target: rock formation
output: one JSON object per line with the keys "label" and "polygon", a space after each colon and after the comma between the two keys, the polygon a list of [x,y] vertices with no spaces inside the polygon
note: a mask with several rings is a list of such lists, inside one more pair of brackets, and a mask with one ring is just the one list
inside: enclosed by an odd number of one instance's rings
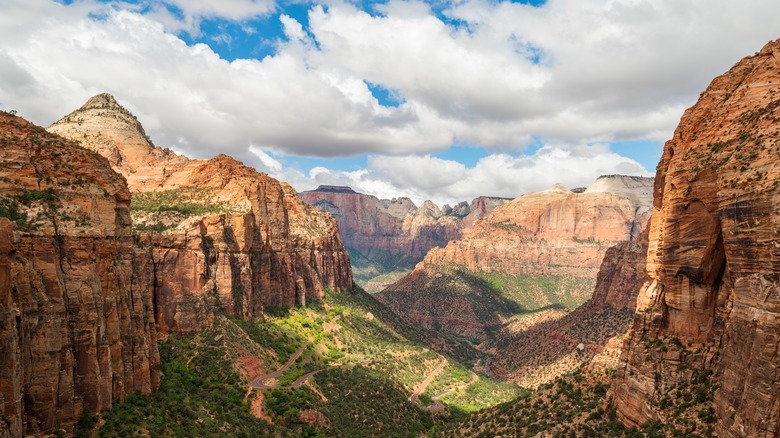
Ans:
{"label": "rock formation", "polygon": [[459,240],[444,247],[430,251],[424,260],[422,267],[448,262],[466,266],[471,272],[505,272],[513,275],[522,274],[575,273],[580,276],[595,276],[607,249],[619,241],[636,239],[646,224],[650,209],[652,196],[649,188],[652,184],[651,178],[610,175],[601,177],[583,193],[575,193],[559,184],[546,191],[523,195],[496,209],[484,220],[477,224]]}
{"label": "rock formation", "polygon": [[536,386],[548,382],[565,373],[570,372],[600,353],[611,338],[625,333],[629,328],[632,320],[638,294],[643,284],[648,246],[648,231],[646,228],[637,241],[623,241],[608,249],[600,267],[592,297],[580,307],[558,319],[551,319],[517,330],[511,323],[499,332],[495,338],[486,342],[482,349],[495,353],[491,362],[491,375],[502,377],[526,387]]}
{"label": "rock formation", "polygon": [[[560,303],[547,297],[551,275],[557,282],[552,293],[582,303],[590,297],[599,268],[608,249],[620,241],[634,241],[645,227],[651,206],[651,178],[620,176],[600,177],[588,190],[574,193],[559,184],[547,191],[523,195],[497,208],[467,231],[460,240],[450,242],[445,248],[433,248],[412,273],[387,288],[377,298],[399,312],[405,312],[425,327],[443,333],[482,341],[514,313],[532,311],[527,302],[533,302],[539,308]],[[507,293],[507,284],[514,282],[517,293]],[[504,279],[483,274],[506,275]],[[514,276],[526,276],[515,281]]]}
{"label": "rock formation", "polygon": [[136,268],[137,260],[143,260],[147,253],[133,244],[130,216],[130,194],[123,178],[115,173],[103,157],[7,113],[0,113],[0,278],[0,414],[0,435],[36,435],[74,422],[84,410],[94,412],[111,407],[113,400],[122,401],[127,393],[138,392],[148,394],[159,385],[160,375],[151,277]]}
{"label": "rock formation", "polygon": [[714,431],[718,436],[778,436],[780,432],[780,297],[780,166],[780,109],[780,40],[768,43],[758,54],[743,59],[727,72],[713,81],[692,108],[686,110],[672,139],[667,142],[657,171],[647,268],[649,276],[638,297],[636,317],[622,353],[621,364],[613,384],[614,402],[619,418],[628,425],[638,425],[650,420],[668,421],[674,413],[663,410],[663,405],[694,380],[706,390],[714,389],[711,400],[705,391],[699,402],[712,405],[716,420]]}
{"label": "rock formation", "polygon": [[449,241],[460,238],[465,223],[469,226],[489,213],[496,207],[506,202],[505,198],[482,197],[474,199],[470,205],[464,202],[452,207],[445,205],[442,210],[431,201],[426,201],[418,208],[409,198],[379,199],[374,196],[358,193],[348,187],[336,186],[321,186],[315,190],[302,192],[300,195],[303,200],[321,210],[332,214],[337,220],[345,246],[364,252],[379,249],[394,254],[403,254],[418,260],[425,256],[430,249],[437,246],[445,246]]}
{"label": "rock formation", "polygon": [[210,322],[213,308],[243,318],[260,315],[267,306],[291,306],[322,297],[325,288],[348,290],[352,284],[349,256],[342,246],[335,220],[303,203],[292,188],[252,169],[223,154],[209,160],[192,160],[152,145],[135,117],[122,107],[110,95],[102,94],[90,99],[80,108],[51,126],[48,131],[62,135],[106,156],[115,170],[126,177],[132,196],[132,210],[136,231],[142,234],[140,243],[151,250],[159,329],[190,333]]}

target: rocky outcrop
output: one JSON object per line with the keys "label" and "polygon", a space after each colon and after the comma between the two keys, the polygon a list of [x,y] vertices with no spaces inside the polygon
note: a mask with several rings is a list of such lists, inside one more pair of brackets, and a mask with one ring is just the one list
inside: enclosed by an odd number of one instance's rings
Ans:
{"label": "rocky outcrop", "polygon": [[470,205],[464,202],[452,207],[445,205],[442,210],[431,201],[426,201],[418,208],[409,198],[379,199],[374,196],[358,193],[348,187],[334,186],[320,186],[317,190],[303,192],[299,195],[304,201],[323,211],[330,213],[337,219],[343,242],[348,247],[366,254],[378,249],[392,254],[403,255],[418,262],[431,248],[446,246],[449,241],[460,238],[463,231],[488,214],[497,206],[507,202],[502,198],[481,197],[474,199]]}
{"label": "rocky outcrop", "polygon": [[441,248],[430,251],[418,269],[443,263],[452,263],[465,266],[472,272],[502,272],[514,275],[570,274],[594,278],[607,249],[619,241],[635,240],[646,224],[649,213],[651,178],[619,176],[607,176],[600,178],[583,193],[574,193],[559,184],[546,191],[523,195],[497,208],[484,220],[478,223],[459,240]]}
{"label": "rocky outcrop", "polygon": [[716,420],[714,432],[719,436],[777,436],[780,432],[780,355],[780,247],[778,237],[780,210],[780,169],[777,165],[780,154],[780,40],[768,44],[758,53],[742,60],[724,75],[715,79],[692,108],[685,112],[672,139],[667,142],[657,172],[647,268],[649,276],[639,295],[633,329],[625,342],[620,365],[613,385],[614,403],[621,421],[632,426],[656,419],[666,422],[675,414],[662,408],[681,394],[680,388],[693,382],[702,386],[703,396],[697,401],[713,408]]}
{"label": "rocky outcrop", "polygon": [[115,173],[103,157],[7,113],[0,113],[0,345],[0,430],[11,436],[35,435],[74,423],[82,411],[98,412],[133,392],[150,393],[160,382],[159,354],[157,349],[152,286],[149,277],[135,269],[136,259],[143,260],[145,252],[133,245],[130,216],[130,194],[123,178]]}
{"label": "rocky outcrop", "polygon": [[348,290],[353,285],[349,257],[343,247],[333,218],[303,203],[292,188],[252,169],[223,154],[209,160],[192,160],[152,145],[135,117],[117,103],[110,95],[102,94],[92,98],[83,106],[51,126],[48,130],[80,142],[84,146],[105,155],[115,170],[125,176],[132,194],[132,213],[137,232],[142,235],[140,243],[149,249],[154,277],[157,321],[160,329],[191,333],[210,323],[215,308],[244,319],[262,314],[265,307],[298,305],[323,296],[325,288]]}
{"label": "rocky outcrop", "polygon": [[615,309],[627,309],[635,312],[637,295],[644,281],[645,268],[649,241],[649,231],[647,227],[637,241],[628,241],[620,242],[607,250],[598,273],[596,284],[591,301],[602,307],[609,306]]}

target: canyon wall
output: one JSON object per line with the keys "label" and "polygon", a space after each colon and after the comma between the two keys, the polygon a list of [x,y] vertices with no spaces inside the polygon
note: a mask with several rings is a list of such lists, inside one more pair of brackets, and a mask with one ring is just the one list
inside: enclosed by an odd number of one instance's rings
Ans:
{"label": "canyon wall", "polygon": [[562,374],[573,371],[583,363],[589,361],[604,349],[609,339],[623,334],[628,330],[633,319],[637,296],[643,284],[648,246],[648,230],[646,229],[636,241],[623,241],[608,249],[601,264],[592,297],[579,307],[557,319],[552,319],[536,323],[525,324],[519,329],[510,323],[483,345],[482,349],[494,353],[490,366],[491,375],[513,381],[525,387],[533,387],[550,382]]}
{"label": "canyon wall", "polygon": [[780,168],[778,162],[780,151],[780,40],[767,44],[758,54],[745,58],[710,84],[694,106],[685,112],[672,139],[667,142],[657,171],[647,270],[649,276],[638,297],[636,317],[624,347],[612,389],[619,418],[628,425],[640,425],[649,420],[667,421],[668,412],[661,406],[694,380],[700,384],[710,379],[705,389],[714,391],[710,400],[706,395],[699,402],[711,404],[716,420],[714,431],[718,436],[746,436],[767,437],[780,435],[780,243]]}
{"label": "canyon wall", "polygon": [[565,273],[595,277],[607,249],[619,241],[636,239],[646,225],[652,200],[652,178],[613,175],[601,177],[583,192],[575,193],[559,184],[546,191],[523,195],[497,208],[484,220],[478,223],[460,239],[442,248],[431,250],[420,267],[451,263],[466,266],[471,272],[503,272],[514,275],[523,274],[535,275]]}
{"label": "canyon wall", "polygon": [[333,218],[303,203],[292,188],[252,169],[223,154],[209,160],[192,160],[151,144],[137,119],[106,93],[90,99],[81,107],[51,126],[48,130],[79,142],[82,146],[105,155],[115,170],[126,177],[132,196],[132,213],[135,230],[141,237],[140,244],[150,250],[154,275],[159,329],[190,333],[209,323],[215,309],[243,318],[260,315],[266,307],[302,305],[308,300],[322,298],[325,288],[349,290],[353,284],[348,252],[342,246],[336,223]]}
{"label": "canyon wall", "polygon": [[113,172],[104,158],[10,114],[0,112],[0,296],[0,410],[3,420],[0,429],[10,436],[34,435],[73,423],[83,410],[94,412],[107,408],[134,391],[149,395],[160,383],[160,362],[156,339],[152,283],[149,276],[135,270],[136,258],[144,259],[146,253],[133,244],[129,207],[130,194],[122,177]]}
{"label": "canyon wall", "polygon": [[402,254],[417,262],[424,257],[432,247],[445,247],[449,241],[459,239],[464,231],[480,219],[486,216],[496,207],[508,201],[502,198],[484,197],[476,198],[469,204],[463,202],[453,207],[446,205],[440,208],[430,201],[426,201],[418,208],[409,198],[379,199],[374,196],[358,193],[348,187],[336,186],[321,186],[315,190],[302,192],[300,195],[303,200],[321,210],[332,214],[337,220],[344,245],[366,254],[377,249],[394,254]]}

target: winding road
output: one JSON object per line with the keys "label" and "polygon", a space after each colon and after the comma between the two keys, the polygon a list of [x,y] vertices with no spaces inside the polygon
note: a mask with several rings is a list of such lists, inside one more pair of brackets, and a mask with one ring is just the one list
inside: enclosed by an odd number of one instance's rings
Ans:
{"label": "winding road", "polygon": [[281,389],[298,388],[309,378],[320,370],[313,371],[302,376],[297,379],[289,386],[285,387],[281,387],[275,384],[270,385],[265,383],[268,380],[273,379],[277,379],[298,359],[311,341],[308,341],[289,358],[287,362],[274,372],[260,376],[252,380],[251,385],[252,388],[263,389]]}
{"label": "winding road", "polygon": [[437,368],[426,377],[424,381],[420,383],[408,400],[412,402],[412,403],[416,403],[419,396],[427,387],[432,381],[443,369],[446,365],[447,359],[441,356],[441,361]]}
{"label": "winding road", "polygon": [[472,377],[471,381],[466,383],[438,393],[432,397],[433,404],[422,409],[434,412],[443,410],[445,407],[439,400],[440,397],[446,394],[462,388],[468,387],[474,383],[478,380],[478,375],[472,371],[471,373]]}

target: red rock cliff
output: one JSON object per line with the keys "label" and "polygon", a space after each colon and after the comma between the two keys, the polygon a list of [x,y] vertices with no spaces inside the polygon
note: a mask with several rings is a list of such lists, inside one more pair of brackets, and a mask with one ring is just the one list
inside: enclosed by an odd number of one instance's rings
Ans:
{"label": "red rock cliff", "polygon": [[[686,110],[672,139],[667,142],[657,172],[647,268],[649,277],[639,296],[633,328],[626,342],[613,388],[619,419],[632,426],[654,419],[666,420],[666,414],[659,406],[659,400],[675,395],[679,384],[687,384],[696,375],[712,371],[710,388],[716,388],[712,401],[717,420],[715,430],[718,436],[778,436],[780,429],[780,243],[780,166],[780,39],[765,46],[760,53],[743,59],[724,75],[715,79],[692,108]],[[669,340],[681,347],[665,348]]]}
{"label": "red rock cliff", "polygon": [[343,248],[334,218],[303,203],[291,187],[224,155],[208,160],[192,160],[151,144],[137,120],[108,94],[94,96],[81,108],[54,124],[49,130],[81,142],[83,146],[105,155],[116,170],[126,176],[133,196],[133,220],[143,237],[141,243],[151,248],[154,275],[157,322],[161,329],[189,333],[209,323],[215,308],[245,319],[259,314],[268,306],[291,306],[322,297],[326,288],[346,290],[351,288],[352,278],[348,254]]}
{"label": "red rock cliff", "polygon": [[115,400],[122,401],[126,394],[137,391],[148,394],[159,385],[160,376],[151,283],[134,269],[134,258],[143,254],[133,243],[129,208],[130,194],[123,178],[115,173],[104,158],[16,117],[0,112],[0,323],[0,410],[3,419],[0,428],[12,436],[37,435],[58,426],[72,424],[84,409],[94,412],[110,407]]}
{"label": "red rock cliff", "polygon": [[505,272],[513,275],[528,274],[572,273],[584,277],[595,277],[607,249],[619,241],[636,239],[646,223],[650,207],[652,178],[617,176],[606,176],[600,178],[589,188],[582,193],[574,193],[559,184],[547,191],[523,195],[493,210],[491,214],[472,228],[459,240],[429,252],[419,269],[431,265],[452,263],[465,266],[473,272]]}
{"label": "red rock cliff", "polygon": [[[611,246],[625,240],[634,240],[645,226],[650,211],[652,179],[639,177],[606,176],[600,178],[586,191],[577,194],[559,185],[548,191],[523,195],[495,209],[484,219],[478,222],[459,240],[450,242],[446,248],[433,248],[413,272],[377,294],[377,298],[397,312],[434,331],[480,340],[487,338],[488,332],[497,329],[516,306],[488,284],[475,278],[471,273],[527,274],[531,276],[553,275],[565,277],[552,293],[560,296],[569,295],[584,302],[593,293],[593,285],[605,254]],[[628,241],[622,249],[615,249],[615,266],[623,266],[627,273],[605,274],[599,290],[605,293],[604,301],[621,308],[627,298],[609,295],[609,281],[628,283],[627,277],[632,273],[630,260],[641,252],[640,245]],[[552,304],[541,291],[526,289],[521,293],[532,297],[541,306]],[[624,252],[626,264],[619,260]]]}
{"label": "red rock cliff", "polygon": [[464,202],[452,208],[448,206],[441,209],[430,201],[425,202],[418,208],[409,198],[399,198],[390,200],[379,199],[374,196],[358,193],[348,187],[332,186],[322,186],[317,189],[300,193],[303,200],[321,210],[332,214],[338,222],[344,244],[363,253],[376,249],[383,250],[393,254],[403,254],[417,261],[423,258],[431,248],[446,246],[449,241],[461,238],[463,231],[488,214],[497,206],[508,201],[504,198],[477,197],[470,205]]}

